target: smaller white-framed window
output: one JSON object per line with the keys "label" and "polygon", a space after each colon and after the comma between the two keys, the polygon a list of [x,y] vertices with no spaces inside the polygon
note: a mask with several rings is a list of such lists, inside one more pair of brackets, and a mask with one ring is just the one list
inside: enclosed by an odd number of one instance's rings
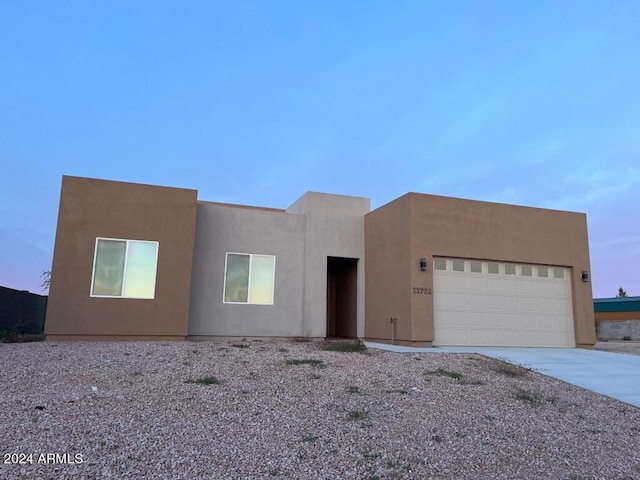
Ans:
{"label": "smaller white-framed window", "polygon": [[530,265],[522,265],[521,268],[521,275],[524,277],[532,277],[532,266]]}
{"label": "smaller white-framed window", "polygon": [[272,255],[227,252],[225,262],[225,271],[223,295],[223,302],[230,304],[241,304],[274,305],[275,263],[276,257]]}
{"label": "smaller white-framed window", "polygon": [[447,263],[446,259],[442,258],[434,258],[434,269],[437,270],[442,271],[446,271],[447,269]]}
{"label": "smaller white-framed window", "polygon": [[564,279],[564,268],[556,268],[558,267],[554,268],[554,278],[557,279]]}
{"label": "smaller white-framed window", "polygon": [[488,273],[491,274],[499,274],[500,270],[499,265],[499,263],[489,262],[488,265]]}
{"label": "smaller white-framed window", "polygon": [[144,299],[155,299],[155,292],[159,243],[155,241],[106,238],[97,237],[95,246],[90,295],[92,297]]}
{"label": "smaller white-framed window", "polygon": [[516,266],[513,264],[505,264],[505,275],[516,275]]}
{"label": "smaller white-framed window", "polygon": [[470,264],[470,269],[471,273],[482,273],[482,262],[478,261],[471,261]]}
{"label": "smaller white-framed window", "polygon": [[548,278],[548,267],[544,266],[538,266],[537,271],[538,269],[538,277],[541,278]]}
{"label": "smaller white-framed window", "polygon": [[463,260],[454,259],[453,262],[453,271],[456,272],[464,272],[465,270],[465,261]]}

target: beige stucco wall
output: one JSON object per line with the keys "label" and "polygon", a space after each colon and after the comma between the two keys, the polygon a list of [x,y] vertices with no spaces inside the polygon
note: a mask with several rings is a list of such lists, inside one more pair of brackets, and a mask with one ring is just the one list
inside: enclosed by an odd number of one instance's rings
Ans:
{"label": "beige stucco wall", "polygon": [[357,272],[358,291],[357,324],[358,336],[364,336],[364,284],[365,278],[364,253],[364,216],[370,209],[370,202],[367,198],[308,192],[288,208],[287,212],[306,216],[306,224],[304,260],[303,327],[305,337],[324,337],[326,333],[327,309],[327,257],[332,256],[358,259]]}
{"label": "beige stucco wall", "polygon": [[[327,255],[360,259],[358,270],[358,319],[362,336],[364,317],[364,267],[361,261],[364,257],[364,215],[369,209],[369,199],[309,192],[285,211],[280,211],[200,202],[198,212],[191,297],[190,336],[267,336],[326,337],[327,271]],[[223,299],[225,256],[227,252],[276,255],[274,305],[248,305],[224,304]]]}
{"label": "beige stucco wall", "polygon": [[[366,223],[367,263],[372,265],[380,255],[377,250],[390,250],[395,253],[394,261],[407,262],[409,284],[403,283],[401,288],[389,284],[403,280],[400,273],[390,275],[390,283],[382,277],[388,275],[388,268],[367,269],[367,323],[374,322],[366,330],[372,334],[386,330],[388,320],[376,312],[389,310],[388,305],[402,305],[402,299],[409,295],[411,334],[400,328],[401,340],[420,342],[433,342],[433,299],[431,295],[411,295],[411,287],[433,288],[433,258],[438,256],[516,262],[569,267],[572,272],[571,284],[573,295],[574,326],[576,345],[592,345],[595,341],[595,327],[591,283],[580,280],[582,270],[590,272],[587,226],[584,214],[410,193],[368,214]],[[420,271],[419,262],[422,257],[428,260],[428,272]],[[409,245],[397,233],[398,229],[409,233]]]}
{"label": "beige stucco wall", "polygon": [[[189,329],[189,336],[304,336],[303,321],[304,249],[306,220],[305,216],[264,209],[254,209],[238,206],[199,203],[198,210],[191,295],[191,311]],[[223,298],[226,252],[271,255],[276,257],[275,270],[274,305],[224,304]]]}

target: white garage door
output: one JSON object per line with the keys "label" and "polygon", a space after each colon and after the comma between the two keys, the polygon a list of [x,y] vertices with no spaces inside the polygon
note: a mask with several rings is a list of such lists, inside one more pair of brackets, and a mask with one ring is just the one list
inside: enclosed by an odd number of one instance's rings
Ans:
{"label": "white garage door", "polygon": [[575,346],[574,338],[570,268],[446,258],[434,258],[434,344],[441,345],[569,347]]}

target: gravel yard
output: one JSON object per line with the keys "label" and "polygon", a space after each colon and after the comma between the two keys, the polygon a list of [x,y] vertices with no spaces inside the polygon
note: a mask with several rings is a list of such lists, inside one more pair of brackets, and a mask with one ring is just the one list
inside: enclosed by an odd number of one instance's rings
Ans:
{"label": "gravel yard", "polygon": [[383,351],[341,352],[322,350],[324,343],[281,341],[221,341],[213,342],[46,342],[0,345],[2,377],[0,443],[3,456],[1,479],[252,479],[431,479],[640,479],[640,410],[527,370],[473,354],[397,354]]}

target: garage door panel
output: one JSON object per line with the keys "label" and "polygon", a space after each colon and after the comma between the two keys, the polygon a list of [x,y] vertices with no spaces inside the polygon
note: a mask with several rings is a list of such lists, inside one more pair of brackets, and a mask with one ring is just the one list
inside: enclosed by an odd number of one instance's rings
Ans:
{"label": "garage door panel", "polygon": [[522,295],[536,295],[536,285],[534,281],[529,279],[521,278],[518,284],[518,293]]}
{"label": "garage door panel", "polygon": [[[434,270],[434,313],[435,343],[441,345],[533,346],[544,346],[565,347],[574,346],[573,329],[573,315],[571,301],[570,271],[562,267],[551,267],[500,263],[500,269],[495,269],[498,262],[457,260],[456,265],[459,270],[464,263],[466,271],[452,271],[453,259],[447,259],[447,270]],[[478,263],[482,263],[482,274],[478,268]]]}
{"label": "garage door panel", "polygon": [[514,312],[518,311],[519,299],[516,295],[509,296],[508,294],[502,297],[502,306],[501,310],[504,312]]}
{"label": "garage door panel", "polygon": [[488,316],[486,312],[476,311],[468,311],[467,314],[468,325],[470,329],[481,329],[483,325],[488,325]]}
{"label": "garage door panel", "polygon": [[540,279],[540,280],[536,285],[536,294],[540,296],[548,296],[552,295],[554,291],[553,286],[553,285],[549,280],[545,279]]}
{"label": "garage door panel", "polygon": [[499,277],[496,277],[490,274],[486,279],[486,287],[485,291],[489,294],[493,293],[494,294],[502,294],[502,283]]}
{"label": "garage door panel", "polygon": [[468,300],[467,296],[464,292],[460,291],[454,291],[449,294],[449,307],[456,309],[466,309]]}
{"label": "garage door panel", "polygon": [[471,274],[472,276],[468,278],[467,286],[467,290],[470,292],[484,293],[486,288],[485,284],[484,277],[480,276],[480,277],[476,276],[479,274]]}
{"label": "garage door panel", "polygon": [[532,296],[520,296],[518,300],[519,300],[519,311],[523,314],[531,313],[536,311],[536,297]]}
{"label": "garage door panel", "polygon": [[484,295],[472,292],[468,296],[468,302],[467,307],[472,311],[478,311],[485,312],[487,308],[487,297]]}
{"label": "garage door panel", "polygon": [[467,282],[465,277],[451,277],[450,280],[449,285],[449,289],[453,291],[467,291]]}
{"label": "garage door panel", "polygon": [[499,312],[501,310],[502,306],[502,300],[501,296],[494,294],[488,294],[486,297],[486,303],[487,311]]}
{"label": "garage door panel", "polygon": [[502,292],[504,293],[511,294],[511,295],[519,293],[518,292],[518,282],[513,279],[508,277],[503,281]]}

